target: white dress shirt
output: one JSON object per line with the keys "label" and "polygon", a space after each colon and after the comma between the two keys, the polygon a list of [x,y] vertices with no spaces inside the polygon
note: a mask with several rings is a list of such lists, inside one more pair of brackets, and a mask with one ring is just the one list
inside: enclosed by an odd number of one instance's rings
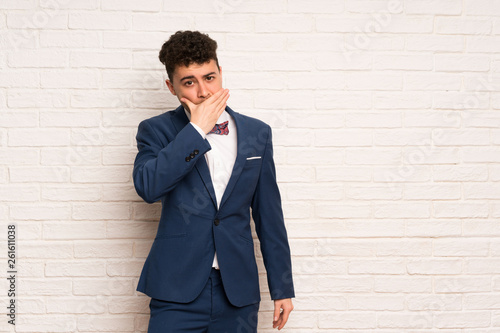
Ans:
{"label": "white dress shirt", "polygon": [[[191,122],[190,123],[199,133],[202,137],[207,139],[212,149],[205,153],[205,158],[208,166],[216,197],[217,205],[218,209],[228,182],[231,176],[237,153],[237,129],[233,119],[227,111],[224,111],[220,116],[216,123],[219,124],[228,121],[228,135],[210,134],[205,134],[201,128],[195,124]],[[219,270],[217,258],[217,254],[215,254],[212,266]],[[190,113],[184,108],[185,113],[190,121]]]}

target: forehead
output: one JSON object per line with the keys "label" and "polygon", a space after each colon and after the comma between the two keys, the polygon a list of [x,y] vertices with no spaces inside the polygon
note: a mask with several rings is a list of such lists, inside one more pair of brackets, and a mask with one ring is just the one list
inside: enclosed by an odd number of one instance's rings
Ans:
{"label": "forehead", "polygon": [[208,62],[200,64],[196,63],[193,63],[188,66],[180,65],[176,67],[174,74],[174,79],[181,79],[187,76],[202,77],[207,74],[214,72],[219,73],[215,60],[212,59]]}

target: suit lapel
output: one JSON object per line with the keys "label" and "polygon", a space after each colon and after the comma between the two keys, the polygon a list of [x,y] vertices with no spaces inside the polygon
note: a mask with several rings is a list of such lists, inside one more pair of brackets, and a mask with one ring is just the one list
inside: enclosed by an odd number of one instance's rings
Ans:
{"label": "suit lapel", "polygon": [[[217,207],[217,204],[213,185],[207,163],[206,162],[205,156],[201,157],[203,158],[199,158],[195,166],[206,188],[215,207]],[[175,111],[172,121],[177,131],[177,133],[185,127],[189,122],[189,120],[186,115],[183,107],[181,104]]]}
{"label": "suit lapel", "polygon": [[240,115],[228,107],[225,108],[233,118],[237,128],[237,154],[236,158],[231,175],[225,190],[222,197],[219,208],[220,209],[224,204],[230,195],[239,177],[246,162],[246,156],[244,153],[244,138],[248,138],[247,132],[247,128],[243,125],[244,120]]}

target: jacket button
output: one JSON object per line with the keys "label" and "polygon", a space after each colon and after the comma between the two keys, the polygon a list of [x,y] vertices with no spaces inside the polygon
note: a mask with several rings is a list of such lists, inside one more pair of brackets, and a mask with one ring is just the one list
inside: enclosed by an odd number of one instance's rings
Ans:
{"label": "jacket button", "polygon": [[196,149],[192,152],[196,155],[199,153],[199,150]]}
{"label": "jacket button", "polygon": [[188,157],[185,158],[185,161],[188,162],[192,159],[188,156]]}
{"label": "jacket button", "polygon": [[214,223],[217,227],[220,223],[220,220],[219,219],[215,219],[214,222]]}
{"label": "jacket button", "polygon": [[191,157],[189,158],[194,158],[195,156],[194,152],[193,154],[192,152],[189,156]]}

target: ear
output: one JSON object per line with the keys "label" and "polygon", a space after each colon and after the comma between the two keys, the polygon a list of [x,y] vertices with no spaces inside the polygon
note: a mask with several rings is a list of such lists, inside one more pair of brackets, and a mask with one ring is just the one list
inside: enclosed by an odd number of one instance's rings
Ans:
{"label": "ear", "polygon": [[173,94],[175,97],[176,93],[173,86],[172,82],[168,79],[165,80],[167,81],[165,81],[167,85],[167,86],[172,94]]}

